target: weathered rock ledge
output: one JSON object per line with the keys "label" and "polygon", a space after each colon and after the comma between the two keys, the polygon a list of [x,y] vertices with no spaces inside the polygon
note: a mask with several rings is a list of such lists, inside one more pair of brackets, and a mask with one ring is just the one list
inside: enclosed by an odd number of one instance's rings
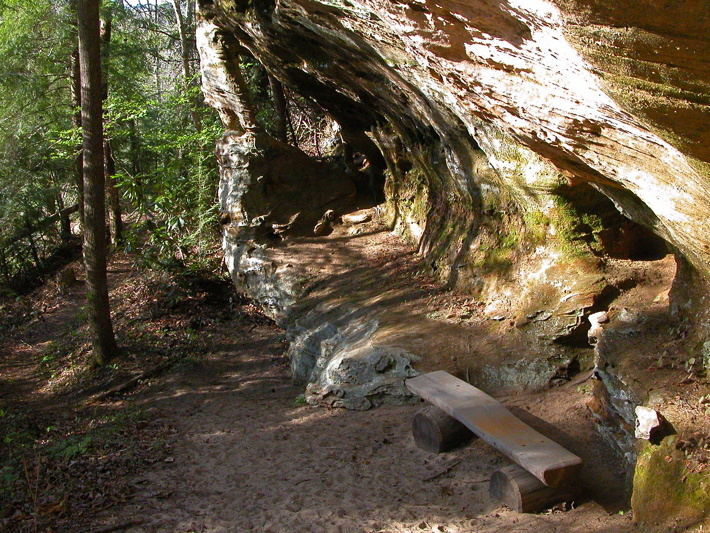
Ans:
{"label": "weathered rock ledge", "polygon": [[[678,359],[696,360],[699,379],[709,366],[703,354],[710,336],[710,234],[707,221],[710,214],[710,5],[700,0],[665,2],[593,0],[418,1],[346,0],[198,0],[203,19],[199,35],[204,91],[230,131],[217,145],[222,175],[220,194],[228,266],[237,285],[256,298],[290,333],[294,376],[308,383],[308,399],[362,409],[386,400],[406,401],[402,380],[416,371],[444,367],[490,388],[539,388],[580,368],[596,368],[597,411],[608,434],[632,465],[639,446],[629,437],[630,405],[652,402],[647,390],[636,385],[643,348],[653,351],[654,323],[667,334],[662,342]],[[314,99],[340,126],[342,140],[364,152],[374,169],[370,198],[382,199],[383,222],[416,245],[422,262],[404,272],[367,266],[373,259],[362,246],[354,258],[350,245],[333,250],[334,243],[358,240],[337,226],[329,236],[303,237],[362,204],[357,179],[268,138],[254,121],[237,67],[240,54],[249,54],[294,92]],[[678,265],[671,297],[656,310],[653,293],[643,309],[631,307],[598,340],[594,358],[587,343],[588,317],[595,312],[619,310],[639,281],[636,274],[616,275],[615,261],[659,261],[671,252]],[[413,304],[441,289],[419,290],[424,273],[457,292],[478,319],[474,328],[457,314],[417,313]],[[683,362],[668,366],[667,391]],[[387,256],[393,265],[411,256],[400,250]]]}

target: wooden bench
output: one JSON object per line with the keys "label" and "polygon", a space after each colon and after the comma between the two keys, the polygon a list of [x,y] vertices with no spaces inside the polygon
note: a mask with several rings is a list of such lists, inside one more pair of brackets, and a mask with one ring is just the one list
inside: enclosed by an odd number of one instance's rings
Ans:
{"label": "wooden bench", "polygon": [[491,494],[519,512],[529,512],[570,497],[574,494],[578,474],[582,466],[582,460],[555,442],[539,433],[516,417],[498,401],[475,387],[443,371],[437,371],[407,380],[406,385],[410,391],[428,401],[444,413],[436,413],[429,409],[416,414],[413,428],[416,443],[429,451],[442,451],[468,437],[461,426],[495,447],[518,465],[504,468],[496,472],[491,479]]}

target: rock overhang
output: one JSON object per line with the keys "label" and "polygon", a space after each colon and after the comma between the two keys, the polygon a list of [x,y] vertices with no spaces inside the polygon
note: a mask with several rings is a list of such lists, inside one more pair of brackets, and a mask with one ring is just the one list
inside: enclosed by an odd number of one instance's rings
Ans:
{"label": "rock overhang", "polygon": [[[710,289],[710,235],[707,224],[710,207],[710,63],[710,4],[700,0],[669,2],[638,0],[457,0],[431,1],[199,0],[205,23],[224,38],[223,55],[250,54],[293,91],[313,99],[341,125],[341,138],[368,144],[371,157],[381,159],[389,225],[417,241],[424,267],[446,284],[480,300],[481,327],[474,335],[501,332],[487,359],[471,347],[472,332],[460,318],[442,322],[436,313],[411,317],[421,308],[404,303],[386,282],[357,284],[363,269],[343,263],[342,272],[328,278],[292,267],[286,251],[253,241],[253,227],[231,228],[224,235],[229,264],[237,285],[260,301],[287,328],[294,376],[306,382],[309,401],[363,409],[387,400],[404,401],[402,381],[417,371],[445,368],[498,389],[540,387],[564,379],[579,362],[564,347],[585,341],[588,316],[608,309],[611,301],[637,282],[633,275],[616,279],[602,268],[615,259],[656,259],[674,251],[678,267],[671,299],[653,307],[666,320],[684,316],[702,342],[710,337],[710,311],[706,303]],[[627,398],[644,401],[614,362],[624,355],[603,353],[597,345],[595,362],[601,409],[609,416],[607,436],[618,445],[630,465],[634,460],[634,444],[625,433]],[[208,81],[204,88],[212,105],[224,106],[225,97]],[[226,195],[223,210],[240,205],[240,198]],[[240,109],[228,109],[222,116],[232,121]],[[223,174],[227,190],[234,175]]]}
{"label": "rock overhang", "polygon": [[[537,154],[576,183],[589,182],[611,197],[626,215],[646,225],[675,245],[703,273],[710,261],[702,214],[710,205],[702,164],[691,160],[609,96],[605,82],[567,37],[578,28],[570,16],[582,3],[540,1],[534,2],[256,2],[252,5],[215,1],[203,9],[214,23],[233,35],[267,68],[298,91],[315,99],[347,127],[366,130],[387,122],[397,134],[427,143],[438,142],[444,154],[439,172],[449,175],[441,181],[465,197],[479,178],[471,172],[469,152],[481,147],[505,182],[507,170],[500,148],[489,134],[502,135]],[[633,16],[607,7],[606,20],[622,21]],[[684,41],[686,49],[701,46],[690,29]],[[659,30],[651,22],[642,20],[642,31]],[[606,3],[600,2],[584,7],[590,14]],[[691,14],[693,2],[685,2],[686,11]],[[581,51],[592,57],[589,46]]]}

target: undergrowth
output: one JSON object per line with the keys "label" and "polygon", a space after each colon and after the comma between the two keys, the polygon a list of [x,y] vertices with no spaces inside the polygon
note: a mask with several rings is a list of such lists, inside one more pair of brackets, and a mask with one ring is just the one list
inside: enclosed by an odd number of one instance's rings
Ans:
{"label": "undergrowth", "polygon": [[[108,270],[121,273],[119,279],[114,279],[110,296],[114,326],[122,355],[99,369],[89,364],[89,345],[83,312],[83,293],[80,284],[68,292],[59,292],[50,283],[31,294],[0,305],[0,323],[6,323],[0,361],[0,503],[0,532],[77,531],[76,521],[127,500],[134,489],[127,480],[139,469],[169,457],[175,431],[146,411],[130,407],[129,397],[141,392],[164,373],[193,371],[203,365],[210,352],[209,333],[228,328],[238,334],[257,326],[276,327],[251,301],[238,295],[229,279],[215,270],[177,267],[167,270],[136,269],[128,256],[116,256]],[[152,369],[159,371],[114,395],[104,394]],[[26,382],[28,376],[12,377],[11,365],[28,365],[31,387]],[[52,315],[61,309],[74,309],[64,321],[52,320]],[[32,340],[41,327],[51,338],[47,341]]]}

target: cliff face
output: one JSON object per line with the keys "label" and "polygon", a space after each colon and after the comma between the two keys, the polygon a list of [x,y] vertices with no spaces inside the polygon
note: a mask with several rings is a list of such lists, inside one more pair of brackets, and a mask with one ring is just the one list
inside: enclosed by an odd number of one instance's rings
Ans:
{"label": "cliff face", "polygon": [[[454,215],[475,226],[485,203],[499,203],[499,191],[486,199],[490,187],[498,188],[528,212],[541,193],[571,191],[566,198],[587,184],[607,196],[624,215],[650,229],[673,245],[706,277],[710,263],[706,219],[710,206],[708,184],[710,93],[709,7],[702,1],[669,2],[550,1],[404,2],[238,2],[200,2],[204,17],[231,36],[223,42],[228,54],[238,54],[242,46],[279,78],[300,93],[317,100],[347,131],[375,133],[386,158],[393,190],[408,182],[406,168],[423,171],[430,195],[441,198],[435,218],[451,220]],[[492,180],[482,177],[474,161],[481,150],[496,175]],[[443,221],[427,220],[426,231],[433,241]]]}
{"label": "cliff face", "polygon": [[[485,303],[484,313],[506,325],[529,359],[519,360],[530,376],[553,372],[560,361],[571,360],[564,346],[586,344],[589,314],[606,308],[634,279],[613,279],[605,269],[610,259],[650,260],[674,253],[679,266],[669,307],[687,335],[702,348],[710,336],[710,231],[710,4],[702,0],[400,0],[198,0],[203,20],[199,36],[205,94],[231,131],[218,146],[228,263],[236,284],[259,299],[289,331],[294,374],[310,384],[311,399],[335,396],[334,404],[366,409],[386,396],[402,399],[406,392],[398,385],[419,358],[420,370],[433,366],[383,319],[384,300],[354,287],[348,305],[337,304],[324,293],[310,308],[301,303],[303,294],[317,285],[294,266],[278,243],[301,235],[330,210],[336,217],[352,208],[358,180],[292,154],[279,163],[268,155],[279,147],[257,130],[235,66],[240,53],[252,56],[295,92],[313,99],[339,123],[341,139],[365,155],[370,164],[369,192],[383,202],[389,225],[415,242],[431,273],[450,286]],[[610,342],[596,351],[594,363],[605,388],[599,413],[607,412],[624,435],[616,440],[633,463],[633,412],[613,404],[622,396],[643,404],[645,391],[618,390],[624,376],[612,375]],[[277,200],[267,191],[298,191],[298,182],[321,193],[285,195]],[[355,368],[377,369],[348,389]],[[510,386],[497,371],[495,379],[480,378],[480,385]],[[484,369],[473,353],[461,369]],[[424,317],[411,332],[428,328]]]}

